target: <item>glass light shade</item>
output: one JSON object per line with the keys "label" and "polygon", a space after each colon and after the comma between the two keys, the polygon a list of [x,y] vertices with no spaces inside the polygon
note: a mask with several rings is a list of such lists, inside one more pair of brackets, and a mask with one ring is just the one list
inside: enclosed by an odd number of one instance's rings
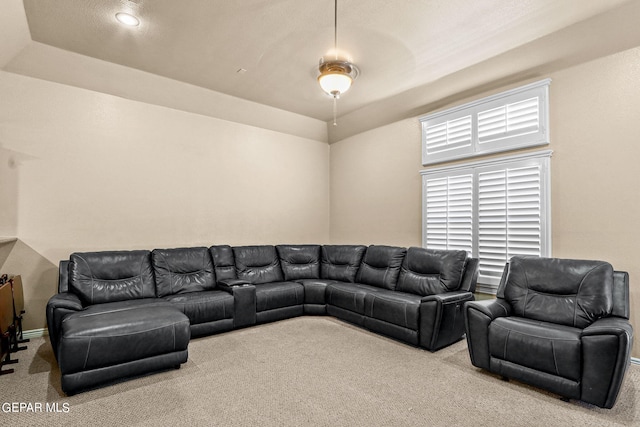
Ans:
{"label": "glass light shade", "polygon": [[115,16],[118,21],[123,24],[129,26],[137,26],[141,23],[140,22],[138,18],[128,13],[122,12],[118,12]]}
{"label": "glass light shade", "polygon": [[347,74],[340,72],[330,72],[330,71],[322,74],[318,77],[318,81],[321,87],[327,94],[337,97],[349,90],[353,80],[351,76]]}

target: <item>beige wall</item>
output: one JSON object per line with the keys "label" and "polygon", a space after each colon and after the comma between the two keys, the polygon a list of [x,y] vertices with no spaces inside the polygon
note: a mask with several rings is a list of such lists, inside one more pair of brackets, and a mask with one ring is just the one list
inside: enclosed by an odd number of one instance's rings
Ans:
{"label": "beige wall", "polygon": [[0,71],[0,157],[3,183],[0,193],[4,206],[10,206],[2,218],[2,233],[19,236],[18,242],[2,245],[2,271],[22,273],[27,307],[24,329],[43,328],[46,300],[55,293],[58,262],[74,251],[191,246],[196,245],[325,242],[329,240],[329,146],[323,142],[104,94]]}
{"label": "beige wall", "polygon": [[[616,269],[628,271],[630,275],[632,322],[636,331],[640,331],[640,265],[637,261],[637,252],[640,239],[640,170],[638,166],[640,125],[640,47],[537,78],[551,77],[550,106],[552,164],[552,243],[553,257],[600,259],[611,262]],[[331,242],[388,243],[408,246],[421,244],[421,191],[420,128],[416,117],[360,134],[331,145]],[[636,340],[632,356],[640,357],[640,340]],[[460,99],[446,107],[460,104],[470,99]]]}
{"label": "beige wall", "polygon": [[421,167],[420,125],[417,119],[408,119],[360,134],[331,145],[330,167],[331,191],[331,242],[338,244],[384,244],[404,246],[421,246],[421,178],[419,173]]}

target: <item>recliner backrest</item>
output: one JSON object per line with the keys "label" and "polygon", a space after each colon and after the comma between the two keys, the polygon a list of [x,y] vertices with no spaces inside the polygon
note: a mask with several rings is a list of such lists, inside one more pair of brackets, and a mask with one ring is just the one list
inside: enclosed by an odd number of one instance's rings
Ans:
{"label": "recliner backrest", "polygon": [[236,265],[237,278],[246,280],[253,284],[258,284],[283,281],[283,275],[275,246],[269,245],[261,245],[259,246],[245,246],[233,247],[233,251]]}
{"label": "recliner backrest", "polygon": [[398,280],[396,290],[424,296],[459,290],[464,273],[468,256],[466,251],[458,250],[438,250],[415,247],[410,247],[403,261]]}
{"label": "recliner backrest", "polygon": [[613,268],[608,262],[549,258],[543,258],[532,256],[514,256],[506,266],[497,297],[504,298],[512,306],[514,315],[539,320],[580,328],[585,328],[597,319],[611,315],[613,304]]}
{"label": "recliner backrest", "polygon": [[230,279],[237,279],[237,275],[233,250],[230,245],[216,245],[209,248],[214,267],[215,274],[217,282]]}
{"label": "recliner backrest", "polygon": [[334,280],[348,282],[354,282],[363,256],[366,250],[366,246],[360,245],[322,245],[321,276],[322,279]]}
{"label": "recliner backrest", "polygon": [[277,245],[276,249],[278,253],[285,280],[316,279],[320,279],[320,269],[321,247],[318,245]]}
{"label": "recliner backrest", "polygon": [[134,251],[114,251],[75,253],[70,256],[69,273],[69,289],[78,296],[84,305],[96,304],[142,298],[151,298],[156,296],[154,278],[150,252],[145,250],[138,250]]}
{"label": "recliner backrest", "polygon": [[214,289],[216,284],[211,257],[206,247],[194,247],[192,248],[162,249],[156,249],[152,251],[152,262],[154,269],[156,285],[156,292],[158,297],[176,294],[210,290]]}
{"label": "recliner backrest", "polygon": [[400,271],[406,252],[406,248],[390,246],[373,245],[368,247],[362,261],[356,277],[357,282],[391,290],[395,290]]}

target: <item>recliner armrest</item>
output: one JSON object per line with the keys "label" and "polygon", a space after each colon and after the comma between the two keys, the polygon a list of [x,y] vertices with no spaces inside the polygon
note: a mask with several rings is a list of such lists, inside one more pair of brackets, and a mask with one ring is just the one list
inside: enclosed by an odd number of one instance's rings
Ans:
{"label": "recliner armrest", "polygon": [[511,315],[512,310],[509,304],[501,298],[492,300],[472,301],[465,302],[464,309],[464,321],[469,352],[472,364],[477,367],[490,370],[489,338],[488,337],[490,324],[494,319]]}
{"label": "recliner armrest", "polygon": [[624,376],[630,362],[630,355],[633,342],[633,329],[629,321],[620,317],[613,316],[599,319],[583,330],[581,336],[581,343],[583,359],[583,375],[581,383],[581,399],[604,408],[610,408],[614,405],[621,387]]}
{"label": "recliner armrest", "polygon": [[501,317],[511,316],[512,312],[511,306],[503,299],[498,298],[496,299],[477,301],[470,301],[465,304],[465,312],[471,309],[477,310],[492,320]]}
{"label": "recliner armrest", "polygon": [[612,317],[603,318],[596,321],[582,331],[582,337],[588,336],[605,335],[627,335],[628,339],[631,341],[633,337],[633,329],[629,321],[626,319],[619,317],[612,316]]}

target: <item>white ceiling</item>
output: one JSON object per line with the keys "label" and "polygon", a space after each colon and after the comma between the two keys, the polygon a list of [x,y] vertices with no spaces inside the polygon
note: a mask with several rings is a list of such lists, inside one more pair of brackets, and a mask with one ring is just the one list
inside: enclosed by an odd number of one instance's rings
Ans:
{"label": "white ceiling", "polygon": [[[626,15],[640,13],[640,0],[338,0],[338,49],[352,59],[362,72],[351,89],[339,101],[339,120],[346,122],[347,129],[330,130],[329,141],[399,118],[400,111],[418,108],[471,88],[479,88],[526,71],[547,64],[590,59],[589,55],[602,55],[640,44],[638,20]],[[35,42],[164,77],[323,121],[332,120],[332,100],[320,90],[316,80],[318,60],[333,49],[333,0],[23,0],[31,39]],[[133,12],[141,21],[140,27],[130,28],[118,24],[114,15],[120,11]],[[606,39],[621,39],[616,44]]]}

